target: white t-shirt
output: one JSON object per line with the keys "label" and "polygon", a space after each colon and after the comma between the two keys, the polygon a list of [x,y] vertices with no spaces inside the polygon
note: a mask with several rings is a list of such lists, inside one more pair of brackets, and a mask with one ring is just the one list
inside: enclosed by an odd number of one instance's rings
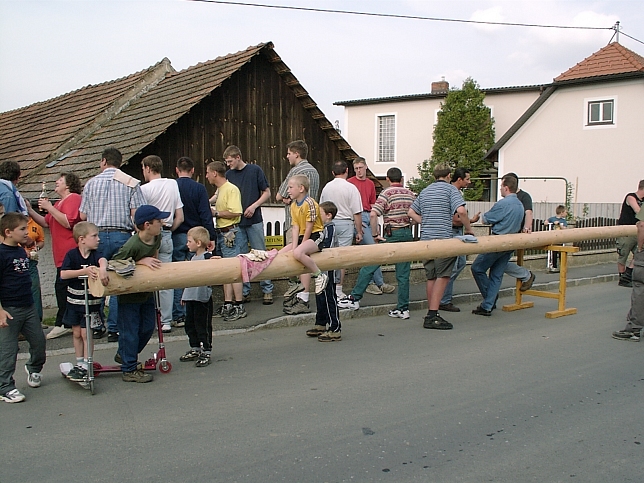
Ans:
{"label": "white t-shirt", "polygon": [[338,212],[335,218],[337,220],[354,220],[354,215],[362,213],[362,202],[360,194],[357,188],[352,184],[342,178],[336,177],[324,186],[320,198],[320,203],[327,201],[331,201],[337,206]]}
{"label": "white t-shirt", "polygon": [[175,211],[183,206],[180,196],[178,186],[175,180],[164,178],[158,178],[152,180],[145,184],[141,185],[141,190],[147,204],[153,205],[161,211],[166,211],[171,213],[169,217],[163,220],[163,225],[168,228],[172,226],[174,218]]}

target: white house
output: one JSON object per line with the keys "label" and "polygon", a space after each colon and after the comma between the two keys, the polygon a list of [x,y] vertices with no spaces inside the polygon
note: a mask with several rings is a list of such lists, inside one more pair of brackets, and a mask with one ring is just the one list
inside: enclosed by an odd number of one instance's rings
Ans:
{"label": "white house", "polygon": [[[499,174],[511,171],[526,177],[563,177],[574,187],[573,200],[582,203],[613,203],[622,201],[626,193],[636,190],[639,180],[644,179],[644,152],[639,144],[644,131],[644,58],[614,41],[560,75],[554,81],[520,118],[496,143],[486,156],[491,162],[497,162]],[[532,195],[534,201],[562,201],[561,192],[563,181],[551,180],[521,180],[521,186]]]}
{"label": "white house", "polygon": [[[406,179],[418,176],[417,166],[431,157],[433,142],[432,136],[438,113],[449,89],[449,83],[444,80],[433,83],[431,93],[391,97],[343,101],[334,103],[345,107],[344,137],[349,140],[353,149],[366,159],[373,174],[383,180],[387,170],[393,166],[400,168]],[[541,85],[485,89],[485,104],[490,108],[495,121],[496,138],[499,139],[539,97],[545,87]]]}
{"label": "white house", "polygon": [[[495,120],[496,142],[486,157],[499,174],[514,171],[522,178],[521,187],[532,194],[534,201],[564,202],[567,182],[574,188],[572,201],[583,203],[610,203],[621,202],[625,193],[635,189],[639,180],[644,178],[644,154],[637,143],[644,130],[644,58],[617,43],[611,43],[556,78],[552,84],[485,89],[485,103],[491,110]],[[428,94],[344,101],[335,104],[345,106],[345,137],[357,153],[366,158],[374,175],[383,178],[389,166],[399,166],[407,179],[418,175],[417,165],[431,156],[433,142],[432,133],[442,101],[447,94],[449,87],[445,81],[432,83],[432,92]]]}

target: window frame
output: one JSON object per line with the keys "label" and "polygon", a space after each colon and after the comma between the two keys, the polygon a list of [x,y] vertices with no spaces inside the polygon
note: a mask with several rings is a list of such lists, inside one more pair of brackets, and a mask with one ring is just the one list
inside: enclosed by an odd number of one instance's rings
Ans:
{"label": "window frame", "polygon": [[[397,159],[397,148],[398,144],[397,139],[398,132],[397,125],[398,117],[396,112],[388,112],[384,113],[376,113],[375,120],[375,162],[381,164],[395,164]],[[393,118],[393,141],[393,148],[386,148],[392,152],[392,159],[385,160],[381,159],[381,120],[385,118]]]}
{"label": "window frame", "polygon": [[[603,97],[589,98],[584,99],[584,120],[583,125],[584,129],[609,128],[615,128],[617,125],[617,96],[601,96]],[[600,109],[599,114],[601,120],[597,121],[591,121],[591,112],[592,106],[599,106]],[[611,120],[602,120],[605,111],[604,106],[609,103],[612,107]]]}

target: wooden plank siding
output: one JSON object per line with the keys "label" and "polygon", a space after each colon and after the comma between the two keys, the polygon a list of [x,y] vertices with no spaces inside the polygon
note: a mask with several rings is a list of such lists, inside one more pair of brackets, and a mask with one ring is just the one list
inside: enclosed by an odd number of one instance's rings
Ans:
{"label": "wooden plank siding", "polygon": [[[297,139],[303,139],[309,147],[309,162],[319,171],[322,185],[332,178],[331,171],[333,162],[342,158],[350,162],[305,108],[292,90],[265,57],[260,55],[255,57],[235,73],[218,88],[183,116],[140,153],[132,158],[124,170],[136,177],[140,177],[140,161],[149,154],[159,155],[164,160],[164,177],[174,177],[174,167],[179,156],[189,156],[195,163],[195,179],[205,182],[205,165],[212,160],[223,160],[222,155],[227,146],[233,144],[241,148],[245,162],[258,164],[264,170],[274,195],[290,169],[285,157],[288,143]],[[206,184],[211,194],[215,190]]]}

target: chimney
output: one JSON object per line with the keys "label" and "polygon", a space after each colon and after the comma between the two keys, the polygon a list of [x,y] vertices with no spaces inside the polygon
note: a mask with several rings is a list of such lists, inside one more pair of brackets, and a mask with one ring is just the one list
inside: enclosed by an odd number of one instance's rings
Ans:
{"label": "chimney", "polygon": [[432,82],[431,87],[431,94],[448,94],[449,90],[449,83],[446,81],[444,75],[439,82]]}

